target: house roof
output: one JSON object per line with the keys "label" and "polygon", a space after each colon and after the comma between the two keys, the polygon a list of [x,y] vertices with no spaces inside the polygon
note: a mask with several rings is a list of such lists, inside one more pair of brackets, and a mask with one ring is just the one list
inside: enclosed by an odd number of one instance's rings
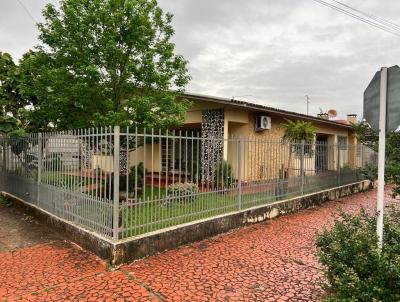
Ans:
{"label": "house roof", "polygon": [[276,108],[266,106],[243,101],[239,100],[220,97],[211,96],[199,94],[189,93],[183,93],[182,96],[190,100],[196,100],[212,102],[227,105],[237,106],[242,108],[276,114],[278,115],[310,121],[326,124],[348,129],[352,129],[351,125],[338,121],[328,120],[321,118],[309,115],[299,113]]}

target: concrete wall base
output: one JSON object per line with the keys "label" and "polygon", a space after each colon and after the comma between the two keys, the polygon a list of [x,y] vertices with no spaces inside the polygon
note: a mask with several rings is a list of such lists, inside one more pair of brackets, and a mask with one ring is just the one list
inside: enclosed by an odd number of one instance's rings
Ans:
{"label": "concrete wall base", "polygon": [[121,240],[114,242],[57,217],[39,208],[5,192],[1,193],[7,198],[11,200],[18,206],[36,217],[42,222],[54,228],[72,241],[102,258],[109,261],[112,265],[117,265],[148,256],[189,243],[197,241],[240,227],[260,222],[280,216],[297,212],[304,209],[318,206],[325,202],[354,194],[370,189],[373,185],[369,180],[322,191],[298,197],[248,209],[233,213],[222,215],[145,234],[132,239]]}

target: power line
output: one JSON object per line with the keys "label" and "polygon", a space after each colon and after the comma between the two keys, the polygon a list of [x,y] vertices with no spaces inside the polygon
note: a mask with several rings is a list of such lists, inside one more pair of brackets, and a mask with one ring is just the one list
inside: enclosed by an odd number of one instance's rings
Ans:
{"label": "power line", "polygon": [[363,22],[373,26],[390,33],[395,35],[400,36],[400,33],[397,29],[387,25],[385,25],[377,21],[370,20],[353,13],[343,8],[334,5],[323,0],[312,0],[314,1],[331,8],[347,15]]}
{"label": "power line", "polygon": [[312,0],[314,1],[328,7],[340,12],[360,21],[375,27],[392,34],[400,37],[400,26],[392,22],[368,13],[363,12],[341,2],[333,0],[336,3],[342,6],[342,7],[336,5],[323,0]]}
{"label": "power line", "polygon": [[338,4],[348,8],[363,15],[367,17],[383,23],[387,25],[385,26],[392,26],[400,30],[400,25],[397,24],[389,20],[382,18],[378,16],[375,16],[369,13],[364,12],[358,9],[352,7],[346,4],[339,1],[333,0],[332,1]]}
{"label": "power line", "polygon": [[21,7],[22,7],[32,20],[33,22],[37,23],[37,21],[30,12],[27,8],[22,2],[21,0],[17,0]]}

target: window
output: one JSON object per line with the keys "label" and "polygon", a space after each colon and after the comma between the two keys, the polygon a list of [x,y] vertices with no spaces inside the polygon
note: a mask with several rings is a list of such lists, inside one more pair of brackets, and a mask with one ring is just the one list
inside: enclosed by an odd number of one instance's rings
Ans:
{"label": "window", "polygon": [[[305,142],[304,147],[304,156],[307,157],[312,157],[313,155],[313,143]],[[302,152],[302,145],[301,143],[297,143],[293,145],[293,150],[296,156],[300,157]]]}
{"label": "window", "polygon": [[337,140],[338,146],[338,148],[341,150],[347,150],[347,137],[345,136],[338,136],[338,142]]}

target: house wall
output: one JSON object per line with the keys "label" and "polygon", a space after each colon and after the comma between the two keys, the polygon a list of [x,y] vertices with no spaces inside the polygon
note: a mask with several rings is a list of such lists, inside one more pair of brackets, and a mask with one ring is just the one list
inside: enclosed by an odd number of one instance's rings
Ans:
{"label": "house wall", "polygon": [[192,106],[188,109],[185,115],[185,124],[195,124],[202,123],[202,113],[204,110],[215,109],[220,109],[225,107],[221,104],[213,103],[201,101],[195,101],[197,102],[193,102]]}
{"label": "house wall", "polygon": [[92,158],[91,163],[92,161],[92,169],[100,169],[105,172],[110,173],[112,173],[114,168],[113,157],[114,156],[105,155],[103,156],[99,155],[93,155]]}
{"label": "house wall", "polygon": [[[276,114],[265,114],[271,117],[271,129],[259,132],[255,132],[255,119],[258,112],[248,110],[244,108],[203,101],[196,101],[186,114],[185,125],[201,125],[203,111],[209,109],[224,109],[224,125],[223,129],[224,145],[223,158],[231,164],[235,178],[239,172],[238,162],[238,151],[241,155],[241,176],[244,181],[280,178],[289,170],[290,176],[299,175],[300,159],[298,155],[294,154],[290,155],[289,146],[278,143],[284,137],[284,130],[281,125],[287,121],[283,116]],[[161,169],[160,156],[160,146],[156,144],[147,144],[146,147],[141,147],[129,153],[129,162],[131,166],[144,162],[147,169],[157,172]],[[348,144],[356,144],[355,134],[347,129],[316,122],[312,122],[318,133],[326,135],[330,146],[337,144],[338,136],[348,137]],[[337,170],[338,148],[329,147],[327,153],[329,170]],[[349,151],[341,150],[341,166],[348,164],[355,164],[355,147]],[[112,162],[103,157],[93,157],[94,167],[98,166],[107,171],[112,171]],[[311,156],[305,156],[305,167],[307,175],[315,173],[315,154]],[[237,142],[240,137],[244,138],[241,144]],[[152,148],[153,150],[153,162],[152,159]]]}
{"label": "house wall", "polygon": [[[158,172],[161,165],[160,160],[160,148],[159,144],[146,144],[146,146],[139,147],[138,149],[129,152],[129,163],[130,167],[135,166],[140,163],[144,163],[144,168],[151,172],[152,168],[154,172]],[[99,168],[105,172],[112,173],[114,168],[113,156],[92,155],[92,168],[95,169]]]}
{"label": "house wall", "polygon": [[[232,122],[228,119],[228,127],[229,137],[236,137],[251,138],[250,140],[245,139],[242,147],[242,161],[241,174],[245,180],[255,180],[264,178],[266,174],[270,178],[275,178],[282,177],[283,171],[289,170],[290,176],[299,175],[300,163],[300,158],[295,154],[290,155],[289,149],[288,145],[270,144],[266,142],[276,142],[281,140],[284,135],[284,130],[281,125],[286,122],[285,118],[281,116],[270,114],[266,114],[271,117],[271,129],[259,132],[255,132],[255,119],[258,112],[252,112],[241,110],[242,122],[248,121],[246,123]],[[337,143],[337,136],[343,136],[348,137],[348,143],[355,143],[355,135],[346,129],[342,129],[338,127],[313,122],[317,133],[327,135],[328,139],[328,145],[332,146]],[[237,162],[238,152],[237,143],[234,141],[230,143],[228,159],[232,166],[236,176],[238,171]],[[328,170],[337,170],[337,149],[331,146],[328,150]],[[315,161],[315,156],[305,156],[305,168],[308,174],[314,173]],[[341,166],[349,163],[349,158],[354,158],[347,155],[347,151],[343,150],[341,156]],[[226,111],[233,112],[240,110],[230,108]],[[290,163],[290,170],[288,168]]]}
{"label": "house wall", "polygon": [[138,163],[143,163],[145,170],[157,172],[159,171],[161,166],[160,157],[160,145],[155,143],[150,143],[145,146],[140,147],[136,150],[130,151],[129,156],[129,163],[131,167],[140,164]]}

